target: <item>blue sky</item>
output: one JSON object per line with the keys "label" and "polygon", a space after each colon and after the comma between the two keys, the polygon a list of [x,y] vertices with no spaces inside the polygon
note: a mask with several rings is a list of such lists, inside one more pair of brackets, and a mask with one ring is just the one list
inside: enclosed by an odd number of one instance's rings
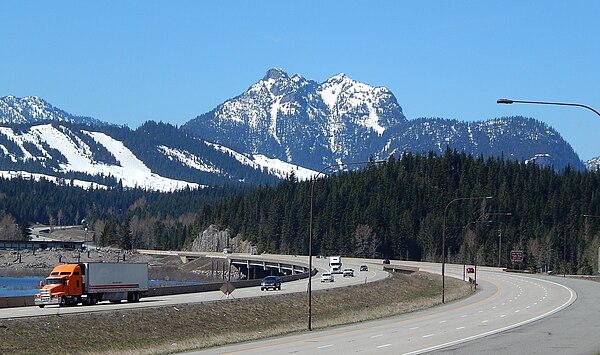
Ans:
{"label": "blue sky", "polygon": [[28,1],[11,0],[3,2],[0,14],[0,96],[40,96],[53,105],[74,114],[89,116],[134,128],[149,119],[180,125],[244,91],[274,66],[319,82],[341,72],[356,80],[372,85],[388,87],[395,95],[407,118],[438,117],[474,121],[514,115],[524,115],[549,123],[567,140],[584,160],[600,155],[600,117],[582,108],[530,105],[496,105],[497,98],[583,103],[600,110],[600,1],[391,1],[95,1]]}

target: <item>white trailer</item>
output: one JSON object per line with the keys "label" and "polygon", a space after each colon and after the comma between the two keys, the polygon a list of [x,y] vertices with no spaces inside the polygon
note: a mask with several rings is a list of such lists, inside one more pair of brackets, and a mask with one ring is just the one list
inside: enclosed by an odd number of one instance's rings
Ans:
{"label": "white trailer", "polygon": [[330,256],[329,267],[330,265],[330,272],[333,274],[341,274],[342,272],[342,263],[341,256]]}
{"label": "white trailer", "polygon": [[114,302],[125,300],[132,302],[138,301],[142,292],[148,291],[148,265],[145,263],[86,263],[86,267],[84,267],[83,284],[86,294],[99,296],[97,300],[106,300]]}

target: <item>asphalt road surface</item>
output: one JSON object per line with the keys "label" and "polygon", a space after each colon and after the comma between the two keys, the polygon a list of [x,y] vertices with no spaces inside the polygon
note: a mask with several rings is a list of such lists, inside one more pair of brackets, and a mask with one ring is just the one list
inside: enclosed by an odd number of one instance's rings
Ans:
{"label": "asphalt road surface", "polygon": [[[426,310],[392,318],[320,331],[306,332],[295,335],[198,351],[191,354],[332,354],[351,353],[380,354],[414,354],[452,349],[458,353],[478,353],[482,351],[493,353],[531,353],[532,347],[543,349],[546,344],[532,343],[520,349],[504,337],[508,335],[527,331],[532,324],[543,323],[550,316],[558,317],[578,298],[571,288],[558,283],[563,280],[555,277],[541,278],[506,273],[492,268],[478,268],[478,280],[481,291],[467,299]],[[447,265],[446,274],[462,278],[463,268],[458,265]],[[418,266],[423,270],[440,273],[440,264],[409,263]],[[485,345],[493,334],[502,347],[491,348]],[[484,344],[479,348],[467,348],[476,344]]]}
{"label": "asphalt road surface", "polygon": [[[304,332],[294,335],[199,351],[192,354],[270,354],[302,353],[329,354],[349,353],[384,354],[411,354],[429,352],[468,354],[592,354],[600,352],[598,336],[600,329],[600,284],[592,281],[551,276],[537,276],[506,273],[494,268],[478,268],[479,293],[467,299],[426,310],[392,318],[318,331]],[[143,307],[220,300],[224,295],[220,292],[200,293],[146,298],[137,303],[110,304],[106,303],[85,307],[24,307],[1,310],[0,318],[21,317]],[[313,289],[344,286],[387,277],[379,261],[369,262],[369,272],[359,272],[359,265],[366,262],[345,258],[344,265],[355,268],[357,277],[351,278],[336,277],[335,283],[319,283],[319,274],[313,278]],[[262,296],[276,293],[305,292],[307,287],[306,279],[282,284],[282,291],[260,291],[260,287],[234,290],[233,296],[237,298]],[[422,270],[437,273],[441,271],[440,264],[399,262],[404,265],[417,266]],[[459,265],[447,265],[445,276],[463,278],[463,267]],[[316,259],[314,265],[322,271],[327,270],[327,259]],[[295,256],[283,256],[288,260]]]}
{"label": "asphalt road surface", "polygon": [[600,354],[600,308],[599,303],[600,283],[585,279],[562,278],[558,276],[552,277],[543,277],[544,280],[553,281],[574,289],[577,293],[577,298],[573,304],[565,309],[548,317],[530,324],[481,339],[444,349],[438,353],[451,354],[541,354],[547,355],[578,354]]}
{"label": "asphalt road surface", "polygon": [[[204,292],[143,298],[137,303],[129,303],[125,302],[117,304],[105,302],[90,306],[60,307],[56,305],[40,308],[36,306],[27,307],[5,308],[0,311],[0,318],[33,317],[47,315],[54,315],[111,310],[118,310],[179,304],[199,302],[217,301],[225,299],[222,291]],[[345,267],[352,267],[355,271],[355,277],[344,277],[336,274],[334,283],[321,283],[319,279],[322,271],[328,271],[328,259],[315,259],[314,265],[320,272],[312,280],[312,289],[315,290],[359,284],[379,280],[388,277],[388,273],[383,271],[379,260],[376,268],[374,263],[364,263],[370,266],[370,270],[366,272],[359,271],[360,264],[343,260]],[[261,291],[259,286],[235,289],[231,296],[237,298],[256,297],[282,293],[307,292],[307,279],[301,280],[283,283],[281,291]],[[270,260],[275,258],[290,261],[296,260],[300,263],[307,263],[307,257],[283,256],[268,255],[264,256]]]}

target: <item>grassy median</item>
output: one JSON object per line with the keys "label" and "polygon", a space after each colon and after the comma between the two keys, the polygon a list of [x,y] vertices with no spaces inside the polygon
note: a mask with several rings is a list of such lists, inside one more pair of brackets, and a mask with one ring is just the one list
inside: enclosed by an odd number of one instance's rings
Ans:
{"label": "grassy median", "polygon": [[[125,352],[132,354],[160,354],[202,348],[302,331],[307,328],[307,303],[306,294],[279,294],[275,291],[266,296],[201,303],[155,307],[133,310],[125,310],[0,320],[0,354],[121,354]],[[312,324],[314,329],[369,320],[401,314],[434,306],[440,303],[440,288],[441,280],[439,276],[419,272],[412,275],[395,274],[386,280],[362,285],[318,291],[313,291],[312,312]],[[450,301],[468,296],[471,292],[469,284],[447,277],[446,299]]]}

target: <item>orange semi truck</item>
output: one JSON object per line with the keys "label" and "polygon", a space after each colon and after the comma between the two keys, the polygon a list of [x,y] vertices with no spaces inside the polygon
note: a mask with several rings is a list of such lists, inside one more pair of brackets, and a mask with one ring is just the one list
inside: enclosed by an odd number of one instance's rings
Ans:
{"label": "orange semi truck", "polygon": [[51,272],[42,286],[39,293],[34,296],[35,304],[42,308],[46,305],[70,306],[80,303],[84,305],[92,305],[105,300],[115,303],[125,300],[129,302],[137,302],[148,289],[148,263],[91,263],[63,264],[55,267]]}

